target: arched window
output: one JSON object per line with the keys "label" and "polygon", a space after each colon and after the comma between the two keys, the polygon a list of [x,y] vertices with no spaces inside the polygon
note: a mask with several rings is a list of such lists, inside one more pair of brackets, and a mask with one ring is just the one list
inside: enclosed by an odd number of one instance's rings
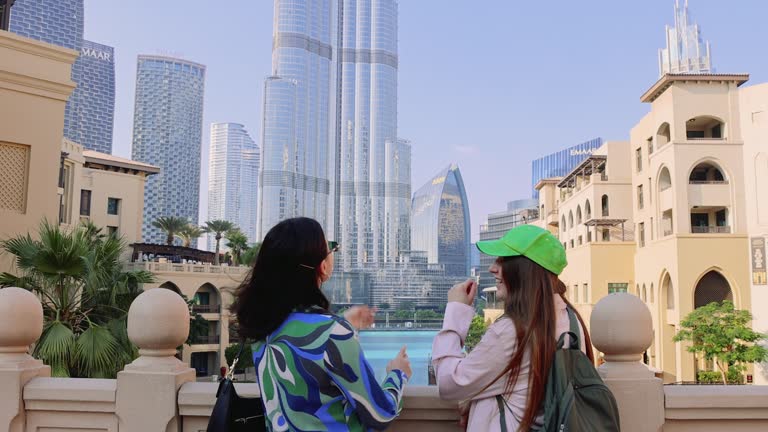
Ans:
{"label": "arched window", "polygon": [[718,118],[710,116],[701,116],[689,119],[686,123],[686,138],[690,140],[703,139],[720,139],[724,138],[725,132],[725,124]]}
{"label": "arched window", "polygon": [[661,191],[671,188],[672,184],[670,173],[668,167],[663,167],[660,173],[659,180],[659,187]]}
{"label": "arched window", "polygon": [[602,209],[602,216],[607,217],[605,216],[609,216],[609,199],[607,195],[603,195],[601,199]]}
{"label": "arched window", "polygon": [[579,206],[577,206],[576,217],[576,224],[579,225],[582,223],[582,216],[581,207]]}
{"label": "arched window", "polygon": [[642,295],[641,299],[645,302],[647,302],[648,298],[647,293],[647,289],[645,284],[643,284],[642,289]]}
{"label": "arched window", "polygon": [[691,172],[689,178],[689,184],[725,183],[727,182],[722,170],[716,165],[710,162],[703,162],[696,165]]}
{"label": "arched window", "polygon": [[591,210],[591,206],[589,200],[587,200],[585,204],[585,220],[587,221],[591,219],[592,219]]}
{"label": "arched window", "polygon": [[669,124],[665,122],[659,128],[656,135],[656,149],[660,148],[668,143],[669,143],[671,137]]}
{"label": "arched window", "polygon": [[721,303],[725,300],[733,300],[732,292],[729,284],[722,274],[713,270],[704,275],[696,286],[694,293],[694,308],[699,308],[713,302]]}
{"label": "arched window", "polygon": [[574,222],[573,212],[571,211],[569,211],[569,215],[568,219],[569,225],[569,229],[572,228],[573,228]]}
{"label": "arched window", "polygon": [[654,303],[655,301],[654,289],[654,285],[655,284],[651,283],[650,288],[650,303]]}
{"label": "arched window", "polygon": [[670,278],[669,274],[666,274],[663,283],[662,288],[662,292],[666,293],[666,307],[669,311],[675,308],[675,301],[673,285]]}
{"label": "arched window", "polygon": [[563,215],[561,219],[561,226],[563,231],[567,229],[565,215]]}

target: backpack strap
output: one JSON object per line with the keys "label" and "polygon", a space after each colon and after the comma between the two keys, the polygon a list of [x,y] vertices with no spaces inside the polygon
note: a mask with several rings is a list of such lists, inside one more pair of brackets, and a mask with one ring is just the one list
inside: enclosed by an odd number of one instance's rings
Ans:
{"label": "backpack strap", "polygon": [[[575,314],[570,307],[566,308],[569,318],[569,331],[562,333],[559,337],[557,345],[557,349],[561,349],[565,348],[569,349],[580,350],[579,323],[577,318]],[[566,334],[569,336],[569,342],[566,348],[565,339]]]}

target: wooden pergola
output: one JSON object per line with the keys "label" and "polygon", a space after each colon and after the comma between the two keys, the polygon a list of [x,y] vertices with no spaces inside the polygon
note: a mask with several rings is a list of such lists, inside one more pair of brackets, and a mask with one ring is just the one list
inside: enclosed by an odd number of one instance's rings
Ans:
{"label": "wooden pergola", "polygon": [[192,261],[196,261],[204,263],[214,263],[215,253],[188,247],[169,245],[141,243],[135,243],[130,245],[133,250],[132,257],[132,261],[139,261],[142,254],[149,255],[154,255],[155,258],[160,257],[164,257],[169,259],[169,261],[173,261],[174,259]]}

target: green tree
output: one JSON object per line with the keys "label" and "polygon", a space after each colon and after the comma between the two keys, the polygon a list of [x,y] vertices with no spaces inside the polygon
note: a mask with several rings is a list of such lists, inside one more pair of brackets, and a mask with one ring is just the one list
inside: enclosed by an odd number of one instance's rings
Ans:
{"label": "green tree", "polygon": [[379,309],[384,310],[389,310],[391,307],[390,303],[384,302],[379,305]]}
{"label": "green tree", "polygon": [[753,331],[749,325],[752,320],[752,314],[746,310],[735,310],[732,301],[725,301],[721,303],[714,302],[690,312],[681,323],[681,330],[672,338],[676,342],[686,341],[691,344],[686,348],[691,353],[703,355],[705,360],[714,362],[720,374],[723,384],[727,384],[729,371],[736,370],[740,373],[746,369],[746,364],[761,362],[768,360],[768,350],[758,343],[765,339],[766,335]]}
{"label": "green tree", "polygon": [[114,378],[117,372],[137,356],[137,349],[129,340],[127,334],[127,311],[132,301],[142,292],[141,284],[153,282],[153,274],[144,271],[128,272],[123,270],[120,258],[126,246],[125,240],[116,236],[104,236],[91,225],[80,225],[69,232],[47,222],[42,222],[36,240],[29,233],[0,242],[0,248],[15,257],[16,274],[0,273],[0,287],[16,286],[27,289],[39,296],[43,305],[44,319],[43,332],[32,354],[51,367],[53,377],[72,377]]}
{"label": "green tree", "polygon": [[487,329],[488,326],[481,315],[475,315],[472,320],[464,344],[465,348],[469,351],[474,348],[481,339]]}
{"label": "green tree", "polygon": [[261,245],[260,241],[252,245],[245,250],[242,255],[241,258],[242,263],[248,266],[253,266],[255,262],[259,252]]}
{"label": "green tree", "polygon": [[207,233],[211,233],[215,234],[215,242],[216,240],[214,264],[219,266],[220,260],[219,254],[220,248],[220,241],[225,234],[235,228],[235,225],[231,222],[224,220],[215,220],[211,221],[207,221],[205,224],[204,231]]}
{"label": "green tree", "polygon": [[166,233],[166,245],[172,245],[176,234],[182,231],[190,223],[185,218],[170,216],[168,217],[161,217],[152,222],[152,226],[161,230]]}
{"label": "green tree", "polygon": [[227,232],[225,236],[228,242],[227,245],[232,253],[233,261],[235,265],[240,265],[241,261],[241,257],[244,251],[248,250],[248,241],[247,237],[243,232],[236,228]]}
{"label": "green tree", "polygon": [[181,240],[184,247],[191,247],[192,242],[197,239],[201,237],[204,233],[203,229],[193,224],[189,223],[176,233],[175,232],[175,236]]}

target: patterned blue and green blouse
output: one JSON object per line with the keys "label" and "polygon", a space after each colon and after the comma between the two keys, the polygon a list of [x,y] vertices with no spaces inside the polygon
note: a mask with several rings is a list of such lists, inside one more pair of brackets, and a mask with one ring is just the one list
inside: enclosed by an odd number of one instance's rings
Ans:
{"label": "patterned blue and green blouse", "polygon": [[389,373],[381,385],[376,381],[374,372],[365,358],[352,326],[345,320],[328,314],[308,312],[293,312],[281,326],[264,340],[254,344],[253,349],[258,381],[267,419],[267,430],[274,431],[360,431],[382,430],[397,417],[402,407],[402,391],[407,378],[401,371],[395,370]]}

